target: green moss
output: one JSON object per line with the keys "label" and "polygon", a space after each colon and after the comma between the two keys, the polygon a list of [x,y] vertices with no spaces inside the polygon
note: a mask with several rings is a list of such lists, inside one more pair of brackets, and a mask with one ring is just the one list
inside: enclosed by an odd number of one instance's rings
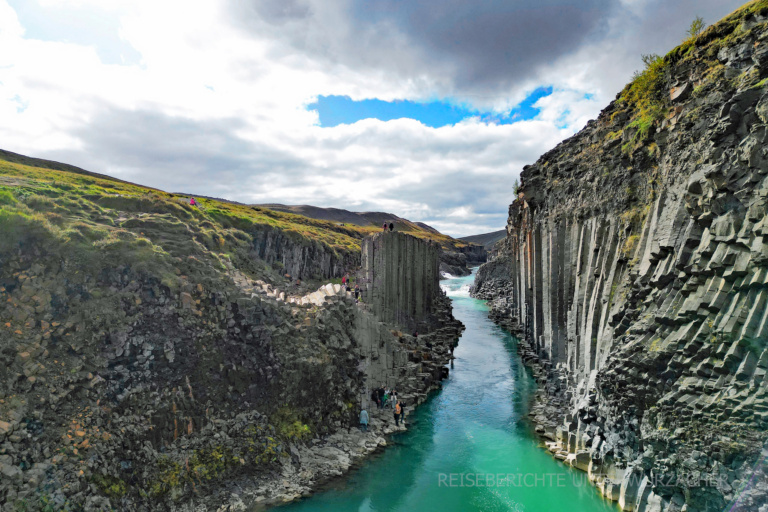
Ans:
{"label": "green moss", "polygon": [[96,474],[91,477],[91,481],[96,485],[103,494],[111,498],[122,498],[127,492],[127,484],[121,479],[113,476]]}
{"label": "green moss", "polygon": [[154,482],[150,488],[150,494],[154,496],[161,496],[166,494],[172,490],[177,489],[183,484],[183,480],[182,465],[172,460],[168,457],[163,456],[158,459],[156,470],[156,477]]}
{"label": "green moss", "polygon": [[281,438],[291,441],[304,440],[310,438],[312,434],[312,430],[307,424],[303,423],[299,417],[299,413],[288,406],[282,406],[273,417],[271,421],[275,427],[278,434]]}
{"label": "green moss", "polygon": [[626,260],[630,259],[634,253],[639,239],[639,235],[634,234],[627,237],[621,249],[622,258]]}

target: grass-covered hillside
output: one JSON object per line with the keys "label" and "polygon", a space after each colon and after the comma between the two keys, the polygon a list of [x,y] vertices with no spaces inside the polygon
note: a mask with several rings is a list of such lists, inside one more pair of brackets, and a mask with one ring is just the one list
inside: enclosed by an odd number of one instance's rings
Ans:
{"label": "grass-covered hillside", "polygon": [[[233,266],[271,281],[284,279],[286,274],[306,280],[329,279],[356,266],[362,237],[382,229],[377,225],[362,226],[316,219],[300,215],[220,200],[197,197],[198,207],[190,206],[188,196],[168,193],[85,171],[76,167],[0,151],[0,252],[9,251],[22,245],[38,242],[75,264],[80,262],[92,270],[107,262],[119,261],[159,273],[169,286],[173,286],[178,272],[208,272]],[[325,268],[306,267],[295,261],[289,251],[283,254],[268,241],[268,234],[277,234],[287,244],[314,247],[339,262]],[[451,249],[464,244],[444,235],[430,231],[410,222],[398,223],[398,229],[421,238],[430,238]]]}

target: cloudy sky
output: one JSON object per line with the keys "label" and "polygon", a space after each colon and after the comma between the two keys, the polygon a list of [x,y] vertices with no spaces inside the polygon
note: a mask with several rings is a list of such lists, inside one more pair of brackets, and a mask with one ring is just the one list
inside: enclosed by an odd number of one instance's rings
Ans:
{"label": "cloudy sky", "polygon": [[392,212],[459,237],[503,228],[514,182],[522,168],[596,116],[641,65],[640,54],[666,52],[682,40],[685,30],[696,15],[712,23],[741,5],[741,0],[194,0],[0,0],[0,149],[56,160],[169,191],[184,191],[254,203],[278,202]]}

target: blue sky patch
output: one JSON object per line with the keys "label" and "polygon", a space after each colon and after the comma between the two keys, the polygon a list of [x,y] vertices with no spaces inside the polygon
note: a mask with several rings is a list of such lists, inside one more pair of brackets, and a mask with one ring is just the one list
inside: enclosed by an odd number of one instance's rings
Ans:
{"label": "blue sky patch", "polygon": [[403,118],[413,119],[433,128],[455,124],[467,118],[476,117],[489,124],[509,124],[533,118],[540,112],[534,105],[540,98],[550,95],[553,91],[552,87],[539,87],[518,105],[507,113],[483,112],[466,105],[458,105],[446,100],[421,103],[407,100],[385,101],[374,99],[355,101],[347,96],[319,96],[316,102],[307,106],[308,110],[317,110],[321,127],[333,127],[342,124],[351,124],[360,120],[373,118],[385,121]]}

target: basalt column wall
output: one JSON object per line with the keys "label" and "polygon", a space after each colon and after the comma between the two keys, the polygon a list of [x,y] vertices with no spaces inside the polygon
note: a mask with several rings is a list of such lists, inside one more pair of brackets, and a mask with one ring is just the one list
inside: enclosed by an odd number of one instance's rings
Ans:
{"label": "basalt column wall", "polygon": [[363,299],[378,318],[387,323],[395,324],[407,329],[416,329],[427,331],[435,327],[436,313],[443,294],[439,286],[440,249],[436,243],[419,239],[403,233],[395,232],[386,232],[367,237],[362,244],[362,279]]}
{"label": "basalt column wall", "polygon": [[[541,386],[531,414],[556,457],[587,472],[602,492],[625,510],[660,511],[768,511],[768,150],[768,1],[753,2],[670,53],[629,86],[594,121],[523,170],[518,196],[510,207],[506,238],[498,257],[480,269],[473,295],[490,300],[492,318],[517,333],[523,358],[532,366]],[[662,114],[654,119],[632,100],[639,93]],[[641,81],[654,75],[653,84]]]}

